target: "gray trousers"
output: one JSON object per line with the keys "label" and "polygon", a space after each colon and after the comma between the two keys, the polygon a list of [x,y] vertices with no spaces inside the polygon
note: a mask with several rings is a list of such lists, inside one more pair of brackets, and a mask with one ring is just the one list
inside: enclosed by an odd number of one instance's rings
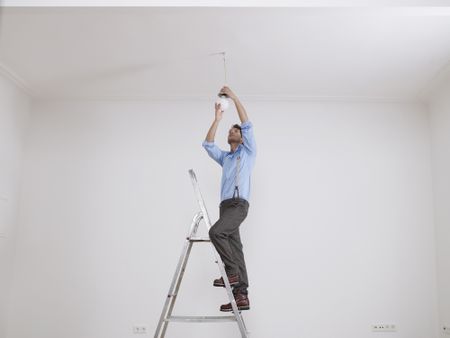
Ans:
{"label": "gray trousers", "polygon": [[223,200],[220,204],[220,217],[214,225],[212,225],[209,231],[209,236],[224,263],[227,275],[238,274],[240,282],[234,286],[233,293],[240,292],[244,294],[248,294],[247,289],[249,285],[243,250],[243,246],[240,237],[239,227],[248,214],[249,202],[242,198],[231,198]]}

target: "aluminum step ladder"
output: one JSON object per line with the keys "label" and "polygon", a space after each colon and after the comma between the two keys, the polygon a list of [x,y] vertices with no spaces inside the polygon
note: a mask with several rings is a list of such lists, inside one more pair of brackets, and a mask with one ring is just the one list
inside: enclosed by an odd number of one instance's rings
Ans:
{"label": "aluminum step ladder", "polygon": [[161,338],[165,337],[166,332],[169,322],[225,322],[236,321],[242,338],[249,338],[249,333],[246,328],[241,312],[238,308],[227,276],[223,262],[212,242],[211,244],[220,272],[225,284],[226,291],[232,307],[233,316],[173,316],[172,312],[187,263],[193,243],[211,242],[210,238],[203,238],[197,237],[197,230],[200,222],[203,218],[209,232],[211,224],[199,187],[194,170],[189,168],[189,173],[200,209],[194,216],[187,235],[185,243],[183,247],[179,261],[176,268],[162,312],[155,333],[154,338]]}

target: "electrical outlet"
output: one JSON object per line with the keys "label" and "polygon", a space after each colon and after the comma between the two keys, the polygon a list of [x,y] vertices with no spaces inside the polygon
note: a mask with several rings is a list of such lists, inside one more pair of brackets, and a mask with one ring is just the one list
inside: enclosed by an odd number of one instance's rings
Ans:
{"label": "electrical outlet", "polygon": [[450,326],[443,326],[443,333],[447,335],[450,335]]}
{"label": "electrical outlet", "polygon": [[377,325],[372,325],[372,331],[375,332],[396,332],[397,330],[396,325],[394,324],[375,324]]}
{"label": "electrical outlet", "polygon": [[147,326],[140,325],[138,326],[133,326],[133,333],[136,334],[147,334]]}

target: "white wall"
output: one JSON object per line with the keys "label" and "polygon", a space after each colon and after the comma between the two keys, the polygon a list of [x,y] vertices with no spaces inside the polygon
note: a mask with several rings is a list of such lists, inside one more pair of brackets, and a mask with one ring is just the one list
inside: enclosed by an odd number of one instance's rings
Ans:
{"label": "white wall", "polygon": [[449,206],[450,194],[450,82],[444,85],[435,94],[431,103],[430,111],[432,134],[433,156],[434,199],[435,209],[435,217],[437,248],[437,262],[440,326],[442,332],[444,326],[450,327],[450,292],[449,288],[450,282],[450,210]]}
{"label": "white wall", "polygon": [[17,228],[17,222],[20,184],[22,164],[22,158],[25,136],[29,118],[30,100],[28,96],[8,79],[0,73],[0,337],[5,337],[7,322],[7,317],[8,299],[12,275],[13,262],[13,258]]}
{"label": "white wall", "polygon": [[[387,103],[301,102],[244,102],[254,126],[259,151],[252,179],[252,194],[248,216],[241,227],[250,283],[249,296],[252,309],[243,313],[253,337],[334,337],[357,338],[372,337],[371,324],[397,324],[399,338],[437,338],[436,276],[428,115],[423,106]],[[189,167],[195,170],[212,219],[218,218],[220,167],[208,157],[201,144],[213,119],[213,102],[55,102],[35,102],[23,183],[19,236],[8,338],[95,338],[132,337],[131,325],[146,324],[151,337],[159,318],[188,227],[197,208],[188,172]],[[197,244],[193,251],[174,311],[178,315],[220,315],[219,306],[227,302],[225,290],[212,287],[212,281],[219,273],[208,244]],[[169,337],[237,337],[237,324],[193,324],[171,323],[168,330]],[[215,141],[226,150],[226,131],[238,119],[234,109],[226,112]]]}

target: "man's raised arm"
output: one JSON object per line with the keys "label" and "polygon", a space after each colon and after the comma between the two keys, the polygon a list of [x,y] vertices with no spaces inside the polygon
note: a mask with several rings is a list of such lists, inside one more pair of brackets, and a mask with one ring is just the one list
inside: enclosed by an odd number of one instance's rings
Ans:
{"label": "man's raised arm", "polygon": [[255,156],[257,151],[255,139],[253,131],[253,123],[249,120],[245,109],[235,94],[231,90],[229,87],[225,86],[221,89],[221,93],[226,94],[229,98],[233,100],[236,106],[241,123],[241,129],[243,141],[243,146],[251,155]]}
{"label": "man's raised arm", "polygon": [[214,140],[218,125],[222,117],[223,112],[221,109],[220,104],[216,102],[215,105],[215,119],[212,124],[208,132],[206,137],[206,141],[210,142],[214,142]]}
{"label": "man's raised arm", "polygon": [[214,159],[218,164],[223,165],[223,156],[224,152],[214,143],[215,134],[219,123],[222,117],[223,112],[221,109],[220,104],[215,103],[215,118],[209,130],[205,139],[202,144],[205,149],[210,157]]}

